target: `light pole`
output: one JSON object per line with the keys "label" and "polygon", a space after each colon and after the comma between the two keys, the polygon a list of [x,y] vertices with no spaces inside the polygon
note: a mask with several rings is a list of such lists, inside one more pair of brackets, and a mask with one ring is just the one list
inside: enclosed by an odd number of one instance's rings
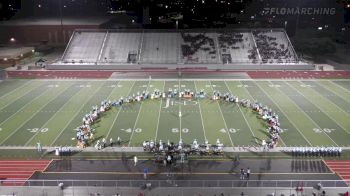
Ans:
{"label": "light pole", "polygon": [[63,43],[63,17],[62,4],[62,0],[59,0],[59,5],[60,17],[60,21],[61,33],[61,37]]}

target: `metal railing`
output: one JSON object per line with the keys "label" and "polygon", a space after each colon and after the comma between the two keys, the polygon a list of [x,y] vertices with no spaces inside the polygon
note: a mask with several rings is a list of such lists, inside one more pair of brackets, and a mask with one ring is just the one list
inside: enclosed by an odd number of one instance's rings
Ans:
{"label": "metal railing", "polygon": [[57,186],[61,183],[63,183],[64,187],[89,187],[87,186],[96,187],[128,187],[133,188],[146,186],[147,183],[152,186],[152,188],[158,187],[162,188],[171,187],[188,187],[205,188],[212,187],[235,188],[247,188],[251,187],[260,188],[287,188],[296,189],[302,187],[304,188],[309,187],[317,187],[319,183],[325,188],[333,188],[348,187],[349,182],[341,180],[9,180],[0,180],[0,186],[37,186]]}

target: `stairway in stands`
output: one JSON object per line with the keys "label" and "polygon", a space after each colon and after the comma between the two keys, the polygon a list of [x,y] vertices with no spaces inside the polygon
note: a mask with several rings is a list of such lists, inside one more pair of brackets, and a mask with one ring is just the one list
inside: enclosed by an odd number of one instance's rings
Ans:
{"label": "stairway in stands", "polygon": [[28,179],[32,176],[35,171],[44,171],[46,167],[50,164],[51,160],[0,160],[0,186],[23,186]]}
{"label": "stairway in stands", "polygon": [[330,169],[335,172],[346,182],[349,187],[350,185],[350,160],[325,160],[325,162]]}

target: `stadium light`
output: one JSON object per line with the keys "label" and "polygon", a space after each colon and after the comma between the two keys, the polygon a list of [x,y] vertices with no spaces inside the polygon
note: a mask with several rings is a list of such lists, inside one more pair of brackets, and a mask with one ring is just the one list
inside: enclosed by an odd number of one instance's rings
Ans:
{"label": "stadium light", "polygon": [[11,37],[13,38],[10,38],[11,43],[12,42],[15,42],[16,41],[15,38]]}

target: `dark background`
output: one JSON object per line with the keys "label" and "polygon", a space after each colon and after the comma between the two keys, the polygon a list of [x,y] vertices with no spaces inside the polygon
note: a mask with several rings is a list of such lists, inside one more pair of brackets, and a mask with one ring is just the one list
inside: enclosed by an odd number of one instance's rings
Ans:
{"label": "dark background", "polygon": [[[346,0],[309,0],[305,1],[301,0],[21,0],[2,0],[0,4],[0,20],[9,20],[24,17],[62,17],[72,16],[76,17],[93,16],[114,16],[123,14],[137,17],[137,22],[143,24],[143,28],[175,28],[177,19],[179,28],[217,28],[230,26],[237,27],[277,27],[283,27],[286,20],[289,25],[295,26],[297,22],[300,27],[314,27],[327,25],[335,30],[338,30],[347,26],[350,22],[350,1]],[[298,17],[294,15],[284,16],[263,15],[262,11],[264,7],[289,7],[336,8],[336,15],[332,16],[326,15],[318,15],[312,16],[306,15]]]}
{"label": "dark background", "polygon": [[[298,54],[305,59],[309,59],[315,62],[323,63],[342,64],[347,68],[350,63],[350,14],[350,0],[0,0],[0,45],[30,45],[47,42],[52,45],[65,46],[74,30],[84,28],[92,29],[149,28],[163,29],[224,28],[284,28],[288,34]],[[264,14],[264,8],[297,8],[335,8],[335,15],[306,15],[298,14],[290,15]],[[88,25],[87,22],[92,21],[91,17],[98,18],[98,22]],[[14,43],[9,40],[13,37],[17,38]],[[25,20],[35,22],[35,24],[26,23]],[[44,19],[47,23],[40,24]],[[322,27],[322,31],[317,29]]]}

